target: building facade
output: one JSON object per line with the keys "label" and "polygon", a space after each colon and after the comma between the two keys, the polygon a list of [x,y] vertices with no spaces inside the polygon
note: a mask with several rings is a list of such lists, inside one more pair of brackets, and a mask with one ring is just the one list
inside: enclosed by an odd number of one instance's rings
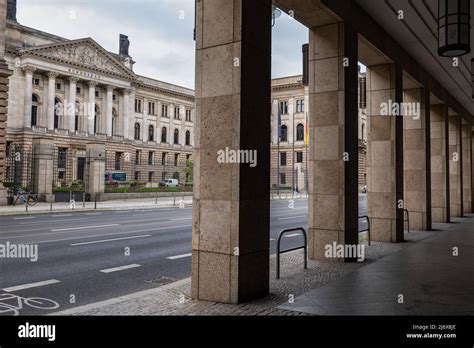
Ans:
{"label": "building facade", "polygon": [[[176,177],[182,182],[192,182],[186,163],[192,161],[193,147],[194,95],[193,90],[135,74],[133,70],[134,61],[129,54],[129,42],[126,36],[120,35],[120,53],[108,52],[91,38],[69,40],[24,26],[17,22],[13,2],[8,4],[5,44],[5,59],[12,74],[9,79],[8,109],[6,131],[6,161],[4,181],[7,185],[10,181],[30,188],[38,175],[52,176],[50,192],[59,187],[66,187],[75,182],[86,182],[88,174],[88,144],[98,145],[102,150],[105,180],[120,177],[120,180],[145,182],[156,185],[164,179]],[[53,157],[47,162],[38,160],[46,154]],[[35,150],[35,143],[41,143],[40,149]],[[45,171],[37,165],[51,167]]]}

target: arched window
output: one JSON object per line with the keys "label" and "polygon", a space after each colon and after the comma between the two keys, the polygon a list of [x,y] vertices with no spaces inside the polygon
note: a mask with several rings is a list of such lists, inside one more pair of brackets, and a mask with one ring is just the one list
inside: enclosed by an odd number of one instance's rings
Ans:
{"label": "arched window", "polygon": [[281,139],[279,139],[283,142],[287,142],[288,141],[288,137],[287,132],[288,132],[287,127],[286,125],[282,125],[281,128]]}
{"label": "arched window", "polygon": [[140,125],[137,121],[137,123],[135,123],[134,130],[134,139],[136,140],[140,140]]}
{"label": "arched window", "polygon": [[161,137],[161,141],[162,143],[166,143],[167,141],[167,128],[165,127],[162,128]]}
{"label": "arched window", "polygon": [[118,125],[118,120],[119,122],[117,111],[115,108],[112,108],[112,135],[117,135]]}
{"label": "arched window", "polygon": [[179,131],[180,130],[176,129],[174,131],[174,144],[179,144]]}
{"label": "arched window", "polygon": [[100,110],[98,106],[96,105],[95,104],[95,108],[94,125],[94,134],[96,134],[98,132],[99,128]]}
{"label": "arched window", "polygon": [[187,130],[185,136],[185,144],[187,145],[191,145],[191,134],[189,130]]}
{"label": "arched window", "polygon": [[32,100],[31,119],[31,126],[37,126],[38,122],[38,117],[39,103],[39,99],[37,95],[33,94],[32,96]]}
{"label": "arched window", "polygon": [[148,130],[148,140],[150,141],[154,141],[154,127],[153,125],[149,125]]}
{"label": "arched window", "polygon": [[300,123],[300,124],[297,125],[297,139],[295,140],[300,141],[304,141],[304,125]]}
{"label": "arched window", "polygon": [[62,111],[63,109],[61,100],[59,98],[55,98],[55,102],[54,121],[54,128],[57,129],[59,128],[60,118],[61,114],[62,116]]}

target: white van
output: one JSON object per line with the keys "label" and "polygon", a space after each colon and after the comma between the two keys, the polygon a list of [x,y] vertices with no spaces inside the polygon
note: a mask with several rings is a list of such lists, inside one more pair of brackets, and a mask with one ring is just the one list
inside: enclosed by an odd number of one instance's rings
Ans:
{"label": "white van", "polygon": [[168,187],[176,187],[180,184],[179,183],[177,179],[168,179],[164,180],[164,185]]}

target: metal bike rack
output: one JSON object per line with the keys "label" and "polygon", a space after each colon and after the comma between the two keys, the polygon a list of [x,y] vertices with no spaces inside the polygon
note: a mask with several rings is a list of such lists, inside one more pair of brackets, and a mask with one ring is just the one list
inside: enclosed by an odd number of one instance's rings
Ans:
{"label": "metal bike rack", "polygon": [[[301,249],[304,249],[304,269],[307,269],[307,235],[305,229],[301,227],[296,227],[298,228],[293,228],[282,230],[279,235],[277,245],[277,249],[276,256],[277,260],[276,269],[276,278],[280,280],[280,254]],[[286,233],[290,232],[294,232],[295,231],[301,231],[303,235],[304,239],[304,246],[289,249],[281,251],[280,248],[280,244],[282,236]]]}
{"label": "metal bike rack", "polygon": [[360,229],[359,233],[368,231],[368,244],[370,247],[371,243],[371,238],[370,225],[370,221],[369,216],[365,215],[363,216],[359,216],[359,219],[366,219],[367,223],[367,229],[361,230]]}
{"label": "metal bike rack", "polygon": [[404,211],[406,214],[406,220],[404,217],[404,222],[407,222],[407,233],[411,232],[410,231],[409,218],[409,211],[406,209],[404,209]]}

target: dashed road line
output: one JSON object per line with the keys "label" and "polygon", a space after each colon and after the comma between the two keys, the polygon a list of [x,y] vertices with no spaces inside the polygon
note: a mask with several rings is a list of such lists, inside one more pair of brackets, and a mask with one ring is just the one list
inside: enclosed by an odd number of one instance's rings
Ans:
{"label": "dashed road line", "polygon": [[178,259],[185,258],[192,256],[192,253],[186,253],[188,254],[184,254],[173,256],[167,257],[167,259],[174,260]]}
{"label": "dashed road line", "polygon": [[109,225],[105,225],[87,226],[75,227],[69,228],[57,229],[49,230],[52,232],[58,232],[74,230],[94,229],[103,228],[104,228],[120,226],[120,224],[107,224]]}
{"label": "dashed road line", "polygon": [[15,286],[2,289],[3,291],[8,292],[12,292],[27,289],[31,288],[44,286],[52,284],[60,283],[60,281],[55,279],[50,279],[52,280],[49,280],[38,282],[20,285],[19,286]]}
{"label": "dashed road line", "polygon": [[111,273],[124,270],[140,267],[142,266],[138,264],[130,264],[132,265],[128,265],[117,267],[106,269],[99,271],[102,273]]}

